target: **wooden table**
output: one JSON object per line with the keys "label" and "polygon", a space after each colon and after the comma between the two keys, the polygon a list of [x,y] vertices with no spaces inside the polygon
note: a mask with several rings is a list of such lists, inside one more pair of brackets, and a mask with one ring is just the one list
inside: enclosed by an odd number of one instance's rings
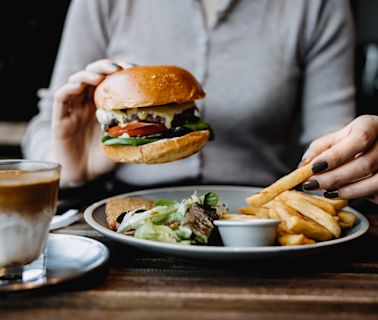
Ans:
{"label": "wooden table", "polygon": [[319,319],[378,319],[378,211],[376,206],[373,212],[366,214],[371,224],[368,234],[353,243],[312,257],[249,263],[200,263],[159,256],[146,252],[141,252],[105,238],[88,227],[83,221],[59,231],[59,233],[87,236],[100,240],[108,246],[111,252],[111,258],[108,267],[78,280],[27,295],[14,295],[0,298],[0,315],[1,319],[125,319]]}

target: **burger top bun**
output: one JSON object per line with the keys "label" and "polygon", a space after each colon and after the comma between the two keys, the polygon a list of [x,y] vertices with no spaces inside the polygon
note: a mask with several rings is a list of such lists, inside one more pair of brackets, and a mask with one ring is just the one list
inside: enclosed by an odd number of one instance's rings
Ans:
{"label": "burger top bun", "polygon": [[174,103],[183,103],[204,98],[205,94],[201,86],[191,73],[181,68],[174,66],[135,66],[114,73],[106,77],[97,87],[94,94],[94,100],[97,108],[101,108],[109,110],[116,109],[122,109],[144,107]]}

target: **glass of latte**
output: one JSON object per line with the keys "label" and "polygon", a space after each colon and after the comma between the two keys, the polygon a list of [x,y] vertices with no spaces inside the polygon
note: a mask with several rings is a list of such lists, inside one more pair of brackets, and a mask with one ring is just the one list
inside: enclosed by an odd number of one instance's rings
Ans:
{"label": "glass of latte", "polygon": [[22,160],[0,160],[0,285],[5,284],[20,283],[39,280],[44,278],[46,271],[46,262],[45,251],[50,222],[56,211],[59,185],[60,165],[51,163]]}

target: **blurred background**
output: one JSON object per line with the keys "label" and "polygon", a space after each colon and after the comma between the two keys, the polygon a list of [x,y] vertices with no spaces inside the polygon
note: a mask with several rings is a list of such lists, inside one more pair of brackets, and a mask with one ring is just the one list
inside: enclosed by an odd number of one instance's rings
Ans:
{"label": "blurred background", "polygon": [[[37,90],[48,86],[60,39],[66,13],[70,0],[48,1],[38,1],[8,1],[3,3],[0,15],[0,30],[2,42],[2,48],[0,54],[0,83],[2,102],[0,117],[0,158],[22,157],[19,142],[24,132],[27,121],[38,112],[37,107]],[[378,114],[378,0],[356,0],[351,2],[357,31],[356,64],[357,110],[358,114]]]}

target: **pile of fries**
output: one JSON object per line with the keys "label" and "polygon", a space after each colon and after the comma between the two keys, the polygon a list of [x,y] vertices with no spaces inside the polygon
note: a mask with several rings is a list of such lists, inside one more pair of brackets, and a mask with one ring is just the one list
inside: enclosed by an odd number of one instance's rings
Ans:
{"label": "pile of fries", "polygon": [[350,212],[343,210],[348,204],[346,200],[340,199],[329,199],[324,197],[312,195],[300,191],[290,190],[295,186],[305,181],[313,175],[310,164],[294,171],[288,175],[280,179],[260,192],[249,197],[245,200],[250,207],[240,208],[240,214],[223,214],[221,219],[280,219],[281,223],[278,227],[278,242],[282,245],[295,245],[312,244],[316,242],[329,240],[340,237],[342,229],[353,227],[356,222],[356,216]]}

